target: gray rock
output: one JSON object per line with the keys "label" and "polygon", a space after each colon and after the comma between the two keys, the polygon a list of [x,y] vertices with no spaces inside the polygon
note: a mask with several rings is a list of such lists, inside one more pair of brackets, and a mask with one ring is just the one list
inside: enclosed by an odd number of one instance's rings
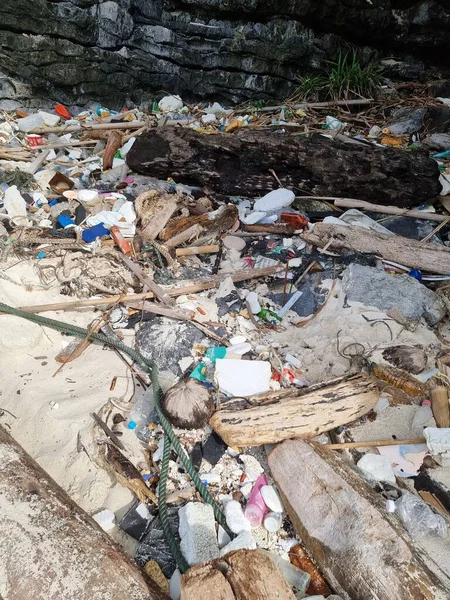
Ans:
{"label": "gray rock", "polygon": [[180,360],[188,358],[193,364],[192,349],[194,343],[209,343],[201,331],[189,323],[175,321],[161,317],[157,317],[143,324],[136,333],[136,348],[144,357],[149,358],[155,361],[160,371],[170,373],[175,377],[180,377],[189,364],[185,364],[183,370],[180,366]]}
{"label": "gray rock", "polygon": [[366,306],[373,306],[385,312],[397,307],[407,319],[418,321],[423,317],[429,325],[434,325],[442,319],[446,313],[445,305],[438,296],[415,279],[406,275],[391,275],[380,269],[353,264],[344,272],[343,281],[343,288],[349,301],[361,302]]}
{"label": "gray rock", "polygon": [[386,76],[417,78],[429,72],[421,57],[441,60],[447,51],[450,20],[450,7],[439,0],[396,3],[394,11],[390,2],[368,2],[364,0],[325,0],[321,2],[274,0],[186,0],[182,2],[151,0],[2,0],[0,29],[2,42],[0,53],[2,70],[17,81],[23,80],[34,88],[30,97],[48,97],[65,103],[82,105],[94,99],[119,109],[125,103],[145,103],[161,90],[179,94],[186,99],[192,96],[237,101],[255,98],[285,97],[296,89],[298,76],[309,71],[318,72],[326,66],[326,61],[335,58],[339,49],[346,51],[355,43],[364,62],[386,56],[384,64]]}
{"label": "gray rock", "polygon": [[393,135],[402,135],[416,132],[422,127],[425,114],[426,114],[426,109],[416,109],[412,111],[407,110],[395,115],[396,119],[398,116],[400,120],[387,126]]}
{"label": "gray rock", "polygon": [[423,146],[430,150],[438,152],[443,151],[450,149],[450,133],[436,133],[426,137],[422,142]]}

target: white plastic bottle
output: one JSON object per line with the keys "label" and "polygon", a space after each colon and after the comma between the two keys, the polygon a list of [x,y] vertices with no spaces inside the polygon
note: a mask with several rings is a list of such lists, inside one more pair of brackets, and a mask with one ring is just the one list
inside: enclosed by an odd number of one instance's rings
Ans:
{"label": "white plastic bottle", "polygon": [[433,415],[431,407],[431,400],[424,400],[421,405],[416,411],[412,422],[411,429],[413,435],[417,437],[423,436],[423,432],[424,428],[428,425],[430,421],[433,421]]}
{"label": "white plastic bottle", "polygon": [[134,407],[129,416],[127,426],[128,428],[133,430],[142,425],[146,425],[149,419],[150,415],[154,408],[153,393],[151,386],[141,395],[137,398]]}

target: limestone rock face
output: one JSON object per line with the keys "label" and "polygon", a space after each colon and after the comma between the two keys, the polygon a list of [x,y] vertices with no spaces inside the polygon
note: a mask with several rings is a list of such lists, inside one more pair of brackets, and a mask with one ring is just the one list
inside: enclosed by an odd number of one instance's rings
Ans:
{"label": "limestone rock face", "polygon": [[94,100],[120,106],[127,100],[140,104],[151,99],[158,91],[177,93],[186,98],[219,99],[234,101],[256,98],[282,97],[294,91],[298,74],[319,69],[340,49],[347,50],[352,43],[359,47],[362,60],[382,58],[381,47],[387,56],[386,68],[397,74],[414,77],[425,73],[425,63],[444,65],[450,37],[450,4],[445,0],[229,0],[1,0],[0,11],[0,100],[20,103],[29,97],[27,84],[31,86],[35,97],[49,98],[71,104],[81,104]]}

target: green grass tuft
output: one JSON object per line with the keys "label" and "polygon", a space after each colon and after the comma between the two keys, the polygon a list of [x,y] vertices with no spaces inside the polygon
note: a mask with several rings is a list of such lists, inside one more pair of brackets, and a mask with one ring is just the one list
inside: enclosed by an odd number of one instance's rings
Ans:
{"label": "green grass tuft", "polygon": [[363,67],[355,50],[344,53],[339,52],[337,60],[327,62],[328,68],[324,75],[304,76],[299,78],[298,91],[305,100],[314,101],[319,100],[348,100],[354,98],[370,98],[383,81],[383,73],[379,64],[374,62]]}

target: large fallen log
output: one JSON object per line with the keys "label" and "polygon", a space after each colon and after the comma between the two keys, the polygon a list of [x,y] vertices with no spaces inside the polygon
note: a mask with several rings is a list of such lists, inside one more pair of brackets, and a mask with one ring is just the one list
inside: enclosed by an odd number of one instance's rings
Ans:
{"label": "large fallen log", "polygon": [[120,600],[127,598],[135,600],[170,600],[155,583],[146,579],[114,543],[84,511],[76,505],[56,483],[23,449],[0,425],[0,594],[4,600]]}
{"label": "large fallen log", "polygon": [[450,248],[443,245],[422,242],[400,236],[383,234],[356,226],[343,226],[325,223],[317,223],[312,230],[301,234],[304,240],[320,248],[327,246],[327,250],[334,251],[340,251],[357,252],[379,256],[386,260],[396,262],[408,267],[412,267],[429,272],[450,275]]}
{"label": "large fallen log", "polygon": [[433,200],[441,190],[438,165],[423,152],[407,152],[400,150],[370,146],[346,144],[320,136],[304,139],[288,135],[277,135],[272,131],[241,130],[235,133],[204,135],[191,130],[163,127],[148,131],[137,139],[127,155],[127,163],[135,172],[164,179],[171,177],[177,180],[207,187],[221,194],[256,197],[277,188],[277,184],[269,170],[274,170],[284,187],[299,190],[321,196],[335,196],[359,198],[382,204],[404,207],[414,206]]}
{"label": "large fallen log", "polygon": [[182,578],[181,591],[181,600],[201,600],[209,598],[216,600],[285,600],[295,600],[295,596],[282,574],[269,557],[258,551],[239,550],[230,553],[217,560],[191,568]]}
{"label": "large fallen log", "polygon": [[379,393],[376,384],[366,377],[359,376],[298,396],[282,399],[271,404],[236,411],[220,410],[211,417],[210,424],[229,446],[235,447],[244,446],[253,446],[279,442],[291,438],[309,438],[342,425],[352,422],[370,411],[378,401]]}
{"label": "large fallen log", "polygon": [[324,575],[333,587],[346,598],[350,597],[355,600],[444,600],[448,598],[448,580],[443,573],[432,572],[425,563],[420,551],[414,548],[405,531],[395,518],[386,512],[384,499],[379,495],[349,466],[336,453],[321,449],[315,450],[302,440],[289,440],[277,446],[269,456],[269,466],[288,513],[303,542],[311,552]]}

